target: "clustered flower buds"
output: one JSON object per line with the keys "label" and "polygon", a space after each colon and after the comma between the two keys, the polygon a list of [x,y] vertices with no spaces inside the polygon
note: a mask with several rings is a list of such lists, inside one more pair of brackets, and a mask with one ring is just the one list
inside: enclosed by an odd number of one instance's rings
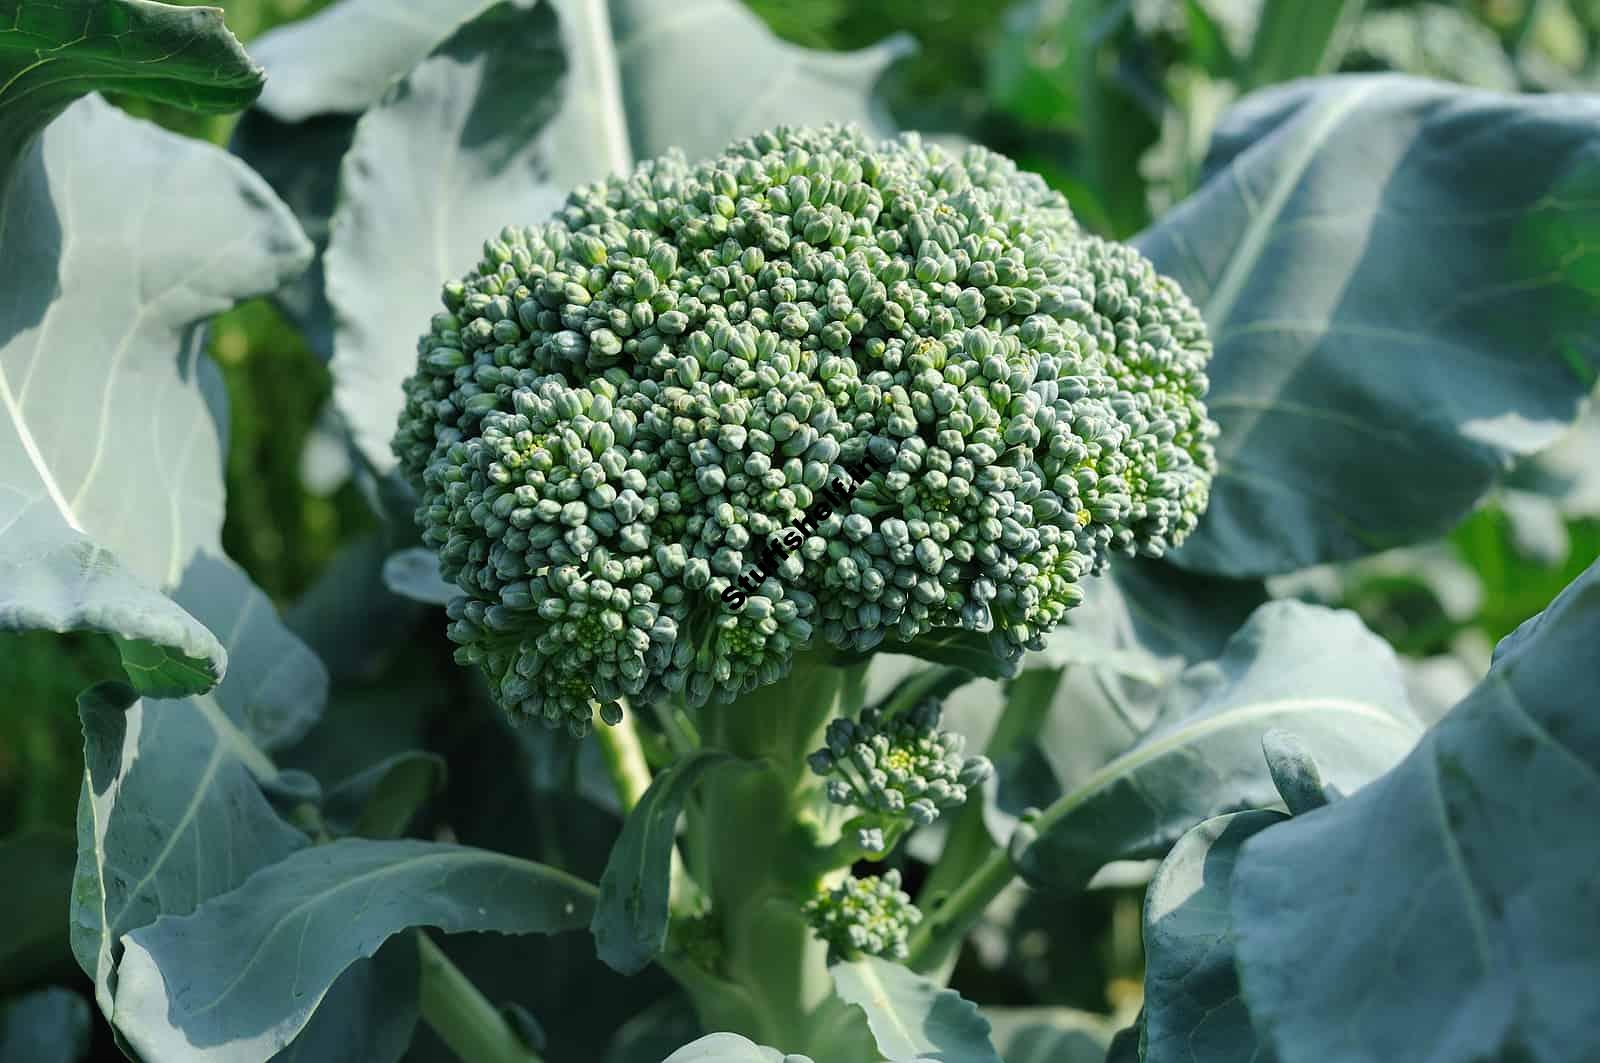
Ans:
{"label": "clustered flower buds", "polygon": [[[583,734],[596,712],[614,721],[622,696],[728,700],[785,675],[796,652],[818,642],[855,653],[951,627],[984,634],[1003,658],[1038,646],[1113,552],[1157,554],[1183,539],[1206,504],[1214,461],[1203,399],[1210,345],[1194,305],[1132,248],[1082,233],[1062,197],[1003,157],[976,146],[955,157],[912,136],[876,145],[852,128],[765,132],[697,165],[671,154],[575,192],[549,222],[500,232],[470,275],[444,286],[444,307],[422,339],[392,448],[420,495],[417,523],[461,593],[448,610],[460,660],[481,665],[508,709]],[[824,486],[862,468],[871,472],[840,508],[816,504]]]}
{"label": "clustered flower buds", "polygon": [[903,962],[908,956],[907,942],[910,931],[923,917],[901,885],[900,872],[888,869],[882,876],[851,877],[832,890],[825,888],[803,906],[803,912],[817,937],[829,944],[832,953],[841,958],[870,955]]}
{"label": "clustered flower buds", "polygon": [[[993,772],[990,762],[982,756],[963,757],[964,735],[939,729],[943,707],[938,699],[929,699],[891,716],[871,706],[862,710],[857,719],[834,719],[826,730],[826,746],[807,758],[813,772],[828,779],[825,792],[830,802],[891,819],[903,819],[925,826],[935,821],[942,811],[964,804],[969,788],[979,786]],[[870,852],[884,850],[881,826],[863,828],[859,844]]]}

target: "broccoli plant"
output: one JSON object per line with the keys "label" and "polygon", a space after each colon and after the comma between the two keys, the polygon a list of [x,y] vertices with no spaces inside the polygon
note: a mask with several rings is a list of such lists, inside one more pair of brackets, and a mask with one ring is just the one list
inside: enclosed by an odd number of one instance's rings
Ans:
{"label": "broccoli plant", "polygon": [[[0,7],[0,616],[7,654],[75,653],[85,757],[75,848],[37,836],[0,842],[38,936],[0,946],[0,1059],[80,1059],[101,1048],[153,1063],[372,1060],[841,1063],[1582,1058],[1594,1046],[1599,846],[1583,815],[1600,800],[1600,735],[1592,721],[1600,566],[1502,642],[1482,682],[1443,718],[1414,709],[1397,655],[1354,614],[1279,595],[1299,572],[1437,538],[1579,416],[1600,372],[1600,106],[1589,97],[1497,95],[1399,75],[1333,75],[1260,88],[1222,115],[1194,193],[1129,243],[1102,236],[1061,190],[985,145],[894,128],[873,91],[907,41],[831,55],[779,41],[734,0],[340,2],[240,48],[215,12],[138,0],[21,0]],[[228,404],[204,341],[211,317],[260,294],[332,377],[319,460],[360,488],[379,530],[352,541],[282,613],[220,545]],[[1143,892],[1141,994],[1072,1011],[1048,982],[1071,937],[1028,925],[1029,905],[1082,915],[1098,894]],[[227,151],[130,118],[93,90],[240,117]]]}
{"label": "broccoli plant", "polygon": [[[1053,631],[1113,553],[1160,555],[1192,531],[1210,492],[1213,426],[1202,407],[1210,345],[1197,309],[1135,250],[1080,232],[1062,195],[979,146],[953,157],[912,137],[876,146],[855,130],[776,128],[691,167],[672,154],[576,192],[545,226],[502,229],[473,273],[449,284],[419,352],[392,447],[419,500],[417,521],[445,579],[461,588],[448,607],[461,664],[479,664],[508,710],[585,735],[596,713],[617,724],[620,700],[723,706],[782,681],[807,689],[818,682],[806,654],[830,669],[884,646],[963,637],[1006,669]],[[709,708],[707,719],[749,711]]]}

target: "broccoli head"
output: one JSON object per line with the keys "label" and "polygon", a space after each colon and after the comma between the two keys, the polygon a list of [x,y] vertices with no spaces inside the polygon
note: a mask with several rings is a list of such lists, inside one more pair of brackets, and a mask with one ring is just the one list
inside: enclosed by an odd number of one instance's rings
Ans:
{"label": "broccoli head", "polygon": [[930,698],[898,713],[888,714],[876,707],[864,708],[856,719],[839,718],[828,723],[825,745],[807,758],[813,773],[828,779],[825,792],[830,803],[863,811],[867,825],[859,827],[861,848],[872,853],[887,849],[883,826],[930,825],[944,811],[964,804],[969,788],[980,786],[992,773],[992,765],[984,756],[964,756],[965,737],[958,732],[940,730],[943,705],[937,698]]}
{"label": "broccoli head", "polygon": [[583,734],[596,711],[614,722],[621,696],[678,694],[691,704],[730,698],[783,677],[798,650],[821,645],[860,653],[946,627],[986,634],[995,652],[1012,659],[1039,641],[1081,597],[1080,582],[1116,553],[1160,554],[1191,531],[1209,496],[1215,428],[1202,406],[1210,345],[1194,305],[1132,248],[1082,232],[1061,196],[1002,156],[976,146],[954,156],[911,135],[876,144],[852,127],[763,132],[693,166],[673,153],[574,192],[550,221],[490,238],[476,270],[444,287],[444,306],[421,341],[392,448],[420,496],[417,523],[461,593],[448,610],[459,659],[482,666],[507,707]]}
{"label": "broccoli head", "polygon": [[909,933],[922,919],[922,913],[903,889],[899,870],[890,869],[881,876],[849,877],[832,889],[824,887],[802,906],[802,912],[815,935],[830,946],[830,954],[842,959],[851,959],[864,954],[900,961],[907,959]]}

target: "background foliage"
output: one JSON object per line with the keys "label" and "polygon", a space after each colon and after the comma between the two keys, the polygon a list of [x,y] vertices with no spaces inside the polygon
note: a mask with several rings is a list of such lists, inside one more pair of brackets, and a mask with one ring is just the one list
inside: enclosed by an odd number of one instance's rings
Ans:
{"label": "background foliage", "polygon": [[[1324,49],[1299,53],[1307,28],[1273,21],[1288,6],[1255,0],[1023,0],[1010,4],[964,0],[749,0],[779,35],[809,47],[850,51],[905,32],[919,47],[886,74],[882,94],[901,125],[978,140],[1011,155],[1064,191],[1087,226],[1109,235],[1128,237],[1193,189],[1213,122],[1226,104],[1250,87],[1316,72],[1399,70],[1485,87],[1542,91],[1600,87],[1600,0],[1373,0],[1319,5],[1337,14]],[[1488,669],[1490,647],[1543,607],[1600,554],[1600,434],[1591,418],[1554,452],[1527,463],[1472,515],[1437,543],[1275,579],[1274,591],[1350,608],[1405,655],[1418,707],[1449,707]],[[307,341],[273,304],[257,299],[215,320],[208,344],[226,383],[231,419],[223,545],[314,647],[340,576],[382,558],[377,525],[329,420],[330,374]],[[528,791],[552,793],[587,770],[576,749],[514,740],[496,718],[437,711],[478,694],[471,675],[452,668],[438,625],[415,626],[419,610],[395,600],[390,631],[337,676],[326,729],[378,720],[398,751],[422,744],[440,752],[449,774],[500,773]],[[1018,1007],[1066,1006],[1131,1019],[1141,993],[1140,886],[1113,885],[1068,908],[1022,890],[1008,896],[961,957],[954,983],[966,996]],[[79,690],[116,668],[115,654],[100,640],[0,635],[0,836],[17,851],[59,859],[68,878],[83,736],[70,707]],[[446,822],[462,841],[556,862],[598,877],[613,819],[594,803],[547,796],[534,823],[499,814],[483,793],[447,789],[418,813],[423,825]],[[585,941],[574,944],[568,988],[532,979],[526,991],[549,1011],[553,993],[597,1014],[592,1028],[609,1031],[629,1013],[606,1004],[614,975],[584,955]],[[319,0],[223,0],[228,25],[243,42],[326,6]],[[236,119],[117,99],[125,109],[191,136],[226,145]],[[14,955],[37,956],[39,982],[72,980],[63,916],[40,899],[39,924],[61,926],[61,938],[9,943]],[[469,971],[503,970],[512,955],[491,937],[466,935],[452,951]],[[316,764],[337,742],[320,742],[296,767],[340,777],[383,758],[366,743],[367,764]],[[599,1045],[566,1042],[574,1058],[599,1058]],[[96,1052],[116,1059],[105,1028],[97,1027]],[[663,993],[665,980],[647,974],[645,995]],[[422,1033],[417,1057],[437,1050]]]}

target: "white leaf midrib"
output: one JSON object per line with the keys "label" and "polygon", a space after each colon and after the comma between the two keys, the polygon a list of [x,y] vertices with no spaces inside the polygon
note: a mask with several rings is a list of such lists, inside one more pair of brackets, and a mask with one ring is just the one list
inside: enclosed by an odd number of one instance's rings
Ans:
{"label": "white leaf midrib", "polygon": [[[1205,302],[1204,317],[1208,328],[1214,332],[1221,332],[1243,290],[1245,284],[1257,265],[1267,240],[1294,190],[1319,150],[1347,115],[1378,87],[1377,81],[1367,81],[1329,102],[1287,158],[1264,202],[1250,212],[1252,217],[1215,288]],[[1239,160],[1231,164],[1238,188],[1244,189],[1238,174]]]}
{"label": "white leaf midrib", "polygon": [[1083,783],[1051,805],[1035,822],[1041,834],[1061,821],[1117,779],[1130,776],[1141,767],[1212,734],[1260,719],[1291,712],[1324,710],[1346,714],[1416,737],[1420,728],[1384,705],[1331,696],[1305,696],[1248,702],[1192,717],[1144,744],[1136,745],[1091,774]]}
{"label": "white leaf midrib", "polygon": [[869,961],[857,965],[858,976],[879,1005],[878,1014],[888,1019],[894,1033],[899,1038],[906,1052],[916,1052],[920,1050],[913,1028],[902,1017],[887,987]]}
{"label": "white leaf midrib", "polygon": [[84,529],[67,500],[44,458],[13,394],[3,366],[0,364],[0,404],[4,405],[24,451],[48,496],[64,520],[73,531],[84,534]]}
{"label": "white leaf midrib", "polygon": [[612,35],[607,0],[571,0],[565,9],[569,13],[580,48],[588,54],[593,65],[590,75],[593,108],[599,119],[598,124],[606,171],[623,176],[633,167],[633,154],[622,91],[620,60]]}

